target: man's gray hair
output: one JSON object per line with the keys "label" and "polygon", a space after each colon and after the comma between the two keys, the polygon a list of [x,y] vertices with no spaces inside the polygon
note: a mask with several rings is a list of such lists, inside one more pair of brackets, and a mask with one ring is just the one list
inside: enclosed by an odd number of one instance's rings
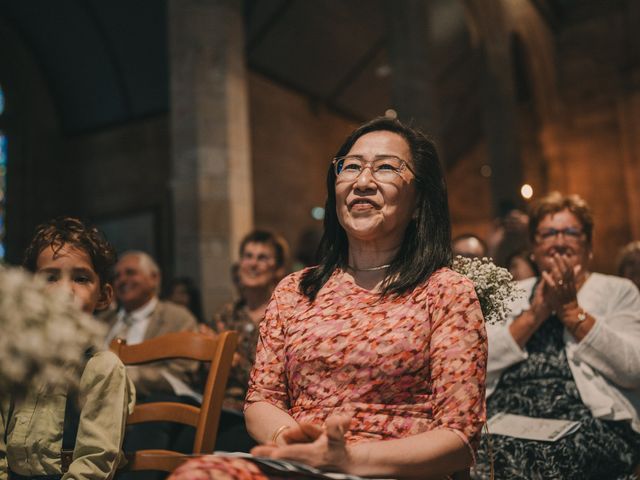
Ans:
{"label": "man's gray hair", "polygon": [[156,294],[160,293],[160,283],[161,272],[159,267],[155,260],[147,253],[143,251],[137,250],[130,250],[125,252],[120,256],[120,260],[128,256],[133,256],[138,258],[140,267],[149,275],[155,275],[158,279],[158,283],[156,287]]}

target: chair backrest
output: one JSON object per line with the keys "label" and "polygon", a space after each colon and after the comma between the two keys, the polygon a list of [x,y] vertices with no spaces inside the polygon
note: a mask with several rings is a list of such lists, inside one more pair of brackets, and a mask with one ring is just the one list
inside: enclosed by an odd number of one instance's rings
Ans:
{"label": "chair backrest", "polygon": [[[167,421],[190,425],[196,428],[195,438],[192,453],[197,454],[212,453],[215,447],[216,438],[226,385],[237,343],[237,332],[229,331],[213,336],[187,331],[168,334],[150,339],[136,345],[127,345],[124,340],[117,338],[112,341],[110,349],[117,354],[125,365],[138,365],[162,360],[187,359],[210,363],[209,373],[204,387],[202,404],[200,408],[176,402],[154,402],[137,405],[127,420],[127,424],[133,424],[156,421]],[[144,470],[153,469],[169,471],[180,463],[180,453],[161,450],[141,450],[129,458],[128,470]]]}

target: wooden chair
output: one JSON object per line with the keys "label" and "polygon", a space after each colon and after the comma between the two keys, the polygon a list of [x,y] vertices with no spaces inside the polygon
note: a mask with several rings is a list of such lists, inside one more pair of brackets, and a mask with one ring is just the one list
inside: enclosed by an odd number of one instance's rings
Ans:
{"label": "wooden chair", "polygon": [[[117,338],[112,341],[110,349],[117,354],[125,365],[137,365],[163,360],[188,359],[211,363],[204,390],[201,408],[177,402],[154,402],[137,405],[127,420],[127,425],[158,421],[175,422],[196,427],[196,431],[192,454],[205,454],[212,453],[214,449],[223,400],[227,381],[237,343],[237,333],[233,331],[226,331],[214,337],[192,332],[182,332],[172,333],[151,339],[135,345],[127,345],[125,340]],[[181,453],[165,450],[142,450],[127,455],[128,463],[123,469],[132,471],[145,470],[173,471],[188,458]]]}

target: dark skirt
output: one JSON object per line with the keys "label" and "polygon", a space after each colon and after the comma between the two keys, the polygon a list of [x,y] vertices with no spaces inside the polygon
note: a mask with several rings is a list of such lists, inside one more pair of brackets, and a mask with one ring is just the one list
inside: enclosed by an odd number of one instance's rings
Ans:
{"label": "dark skirt", "polygon": [[496,479],[581,479],[609,479],[636,478],[629,475],[640,459],[640,434],[632,430],[629,422],[595,419],[581,399],[567,361],[563,338],[563,325],[557,317],[552,316],[539,328],[526,345],[529,357],[524,361],[512,366],[504,372],[496,389],[487,402],[488,418],[499,412],[504,412],[542,418],[566,419],[581,422],[577,432],[553,443],[519,439],[500,435],[483,435],[478,453],[478,463],[473,471],[475,478],[489,478],[491,458],[494,465]]}

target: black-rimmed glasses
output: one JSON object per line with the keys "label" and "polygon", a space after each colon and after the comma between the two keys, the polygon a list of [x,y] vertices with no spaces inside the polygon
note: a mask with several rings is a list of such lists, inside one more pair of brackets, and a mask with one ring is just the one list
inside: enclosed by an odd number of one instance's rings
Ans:
{"label": "black-rimmed glasses", "polygon": [[536,234],[541,241],[549,241],[555,238],[561,234],[563,235],[565,239],[578,240],[582,237],[583,233],[584,233],[582,229],[575,227],[569,227],[561,229],[549,228],[538,230]]}

